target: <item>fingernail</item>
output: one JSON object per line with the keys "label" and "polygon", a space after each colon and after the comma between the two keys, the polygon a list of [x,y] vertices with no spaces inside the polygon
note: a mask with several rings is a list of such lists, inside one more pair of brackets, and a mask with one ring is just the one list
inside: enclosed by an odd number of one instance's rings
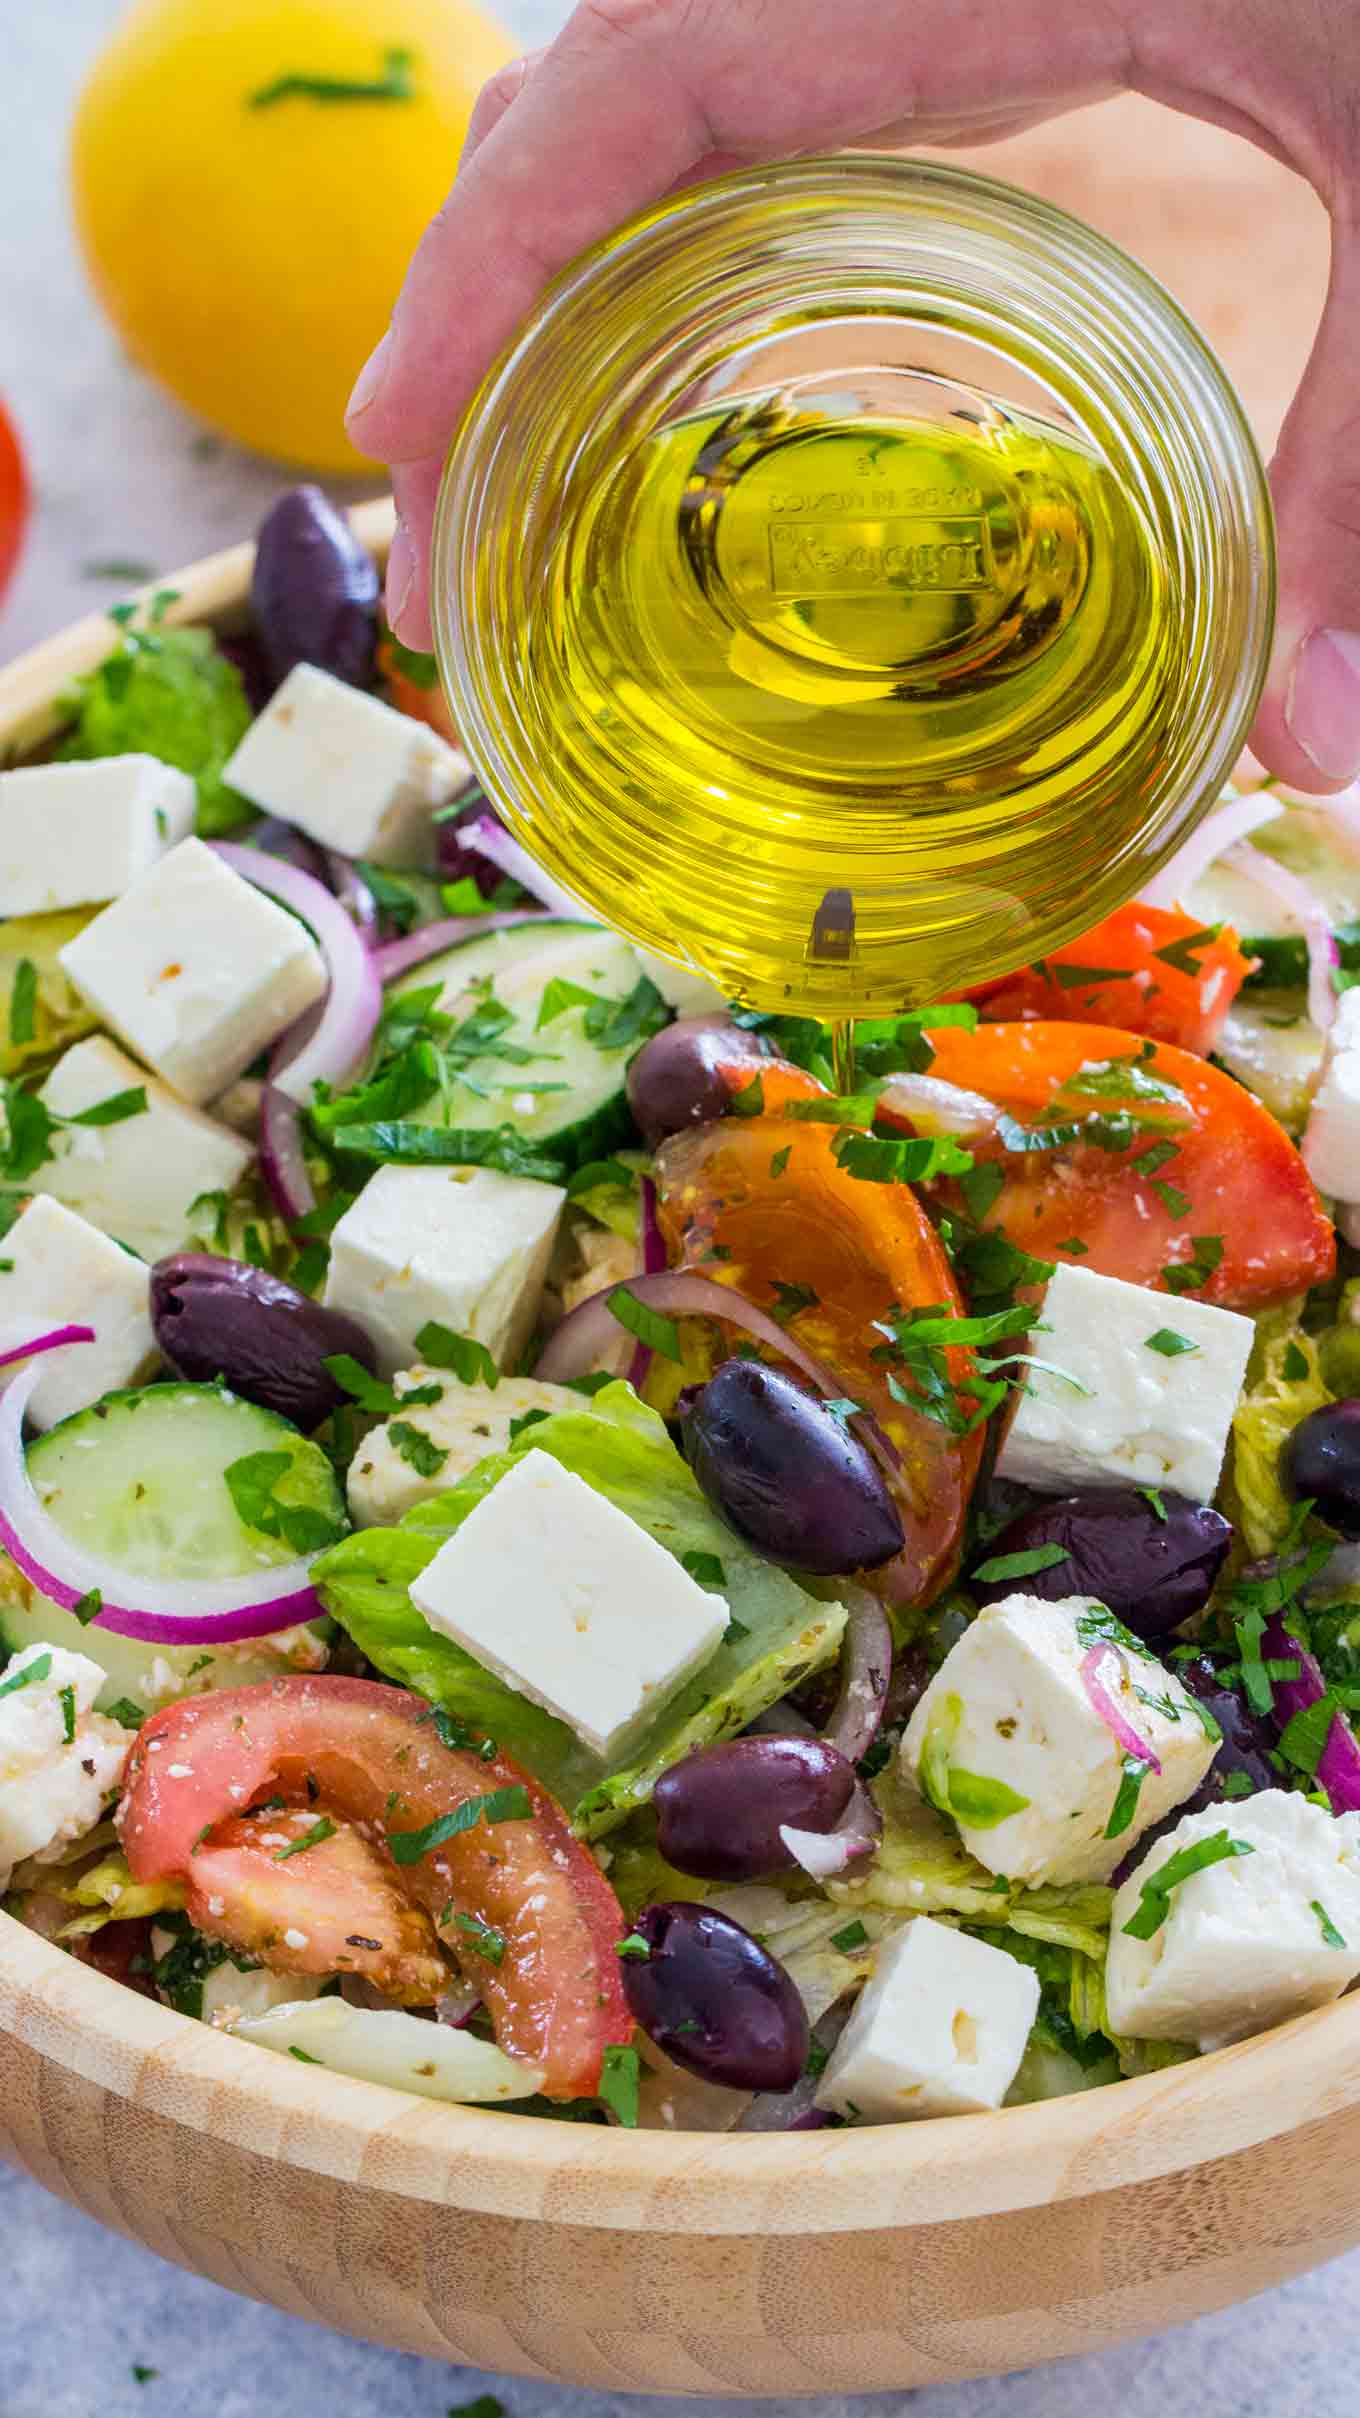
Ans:
{"label": "fingernail", "polygon": [[405,523],[398,519],[389,550],[386,581],[387,619],[393,628],[398,629],[415,584],[417,565],[416,552]]}
{"label": "fingernail", "polygon": [[361,369],[346,407],[346,419],[351,422],[362,415],[374,402],[385,379],[392,345],[393,330],[389,327]]}
{"label": "fingernail", "polygon": [[1320,627],[1303,640],[1294,660],[1285,703],[1285,721],[1291,736],[1320,772],[1336,781],[1350,781],[1360,775],[1360,632]]}

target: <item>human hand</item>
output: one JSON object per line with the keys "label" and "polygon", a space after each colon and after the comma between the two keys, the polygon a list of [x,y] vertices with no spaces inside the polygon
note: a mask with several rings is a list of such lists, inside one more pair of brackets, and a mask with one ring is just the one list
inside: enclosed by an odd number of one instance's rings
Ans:
{"label": "human hand", "polygon": [[1304,174],[1332,213],[1333,255],[1328,301],[1306,373],[1283,429],[1271,473],[1281,542],[1279,608],[1270,675],[1251,743],[1269,770],[1303,789],[1338,788],[1360,775],[1360,9],[1350,0],[1016,0],[718,0],[584,0],[552,46],[510,64],[481,93],[453,191],[416,251],[388,333],[357,381],[348,425],[358,447],[390,462],[400,521],[388,569],[389,611],[408,644],[429,645],[428,554],[435,495],[450,434],[481,375],[560,267],[639,208],[678,186],[753,161],[848,145],[980,143],[1127,88],[1237,131]]}

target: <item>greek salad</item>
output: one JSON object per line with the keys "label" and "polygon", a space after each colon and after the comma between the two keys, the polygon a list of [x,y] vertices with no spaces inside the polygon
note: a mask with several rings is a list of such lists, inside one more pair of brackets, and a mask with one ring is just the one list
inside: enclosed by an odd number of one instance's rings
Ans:
{"label": "greek salad", "polygon": [[1307,803],[1248,782],[1224,799],[1152,890],[1076,942],[976,994],[859,1028],[853,1093],[838,1092],[822,1027],[729,1006],[696,977],[646,958],[554,889],[490,810],[446,722],[433,667],[382,629],[375,565],[315,488],[284,495],[261,529],[249,618],[216,631],[179,623],[168,592],[123,608],[41,757],[0,772],[0,1880],[7,1912],[130,1989],[301,2063],[441,2098],[590,2123],[776,2131],[947,2115],[1097,2087],[1202,2053],[1337,1998],[1360,1976],[1360,795]]}

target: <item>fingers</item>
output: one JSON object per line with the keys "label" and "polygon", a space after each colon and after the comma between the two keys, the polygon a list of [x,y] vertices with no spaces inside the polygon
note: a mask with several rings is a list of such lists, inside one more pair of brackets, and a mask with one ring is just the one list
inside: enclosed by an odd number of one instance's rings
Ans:
{"label": "fingers", "polygon": [[405,645],[426,652],[433,646],[429,590],[430,540],[442,467],[442,455],[436,454],[418,462],[393,466],[392,483],[398,521],[389,553],[386,582],[386,607],[388,622]]}
{"label": "fingers", "polygon": [[1272,469],[1279,538],[1279,607],[1269,683],[1250,743],[1261,761],[1290,784],[1314,791],[1332,790],[1360,777],[1360,230],[1341,213],[1334,223],[1333,265],[1327,304],[1305,378],[1286,421]]}
{"label": "fingers", "polygon": [[460,161],[460,174],[509,109],[546,53],[543,47],[509,61],[480,91],[473,109]]}
{"label": "fingers", "polygon": [[487,101],[454,192],[418,247],[380,359],[368,365],[351,404],[351,436],[362,449],[390,461],[415,461],[442,449],[480,375],[511,336],[544,284],[577,253],[717,155],[744,161],[873,138],[882,128],[909,129],[918,142],[1063,108],[1116,88],[1126,72],[1125,41],[1112,11],[1092,11],[1084,0],[982,0],[962,14],[955,0],[683,0],[584,0],[562,35],[513,88],[505,76]]}

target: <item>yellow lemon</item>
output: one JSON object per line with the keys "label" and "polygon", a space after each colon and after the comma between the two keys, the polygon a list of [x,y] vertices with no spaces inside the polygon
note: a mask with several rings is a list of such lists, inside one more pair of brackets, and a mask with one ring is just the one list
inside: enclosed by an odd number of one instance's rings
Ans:
{"label": "yellow lemon", "polygon": [[73,138],[74,203],[79,230],[96,288],[134,358],[213,428],[253,449],[303,467],[343,472],[361,466],[344,435],[342,411],[355,374],[385,325],[412,247],[452,180],[474,99],[483,81],[514,53],[503,31],[464,0],[212,0],[137,0],[96,65],[80,99]]}

